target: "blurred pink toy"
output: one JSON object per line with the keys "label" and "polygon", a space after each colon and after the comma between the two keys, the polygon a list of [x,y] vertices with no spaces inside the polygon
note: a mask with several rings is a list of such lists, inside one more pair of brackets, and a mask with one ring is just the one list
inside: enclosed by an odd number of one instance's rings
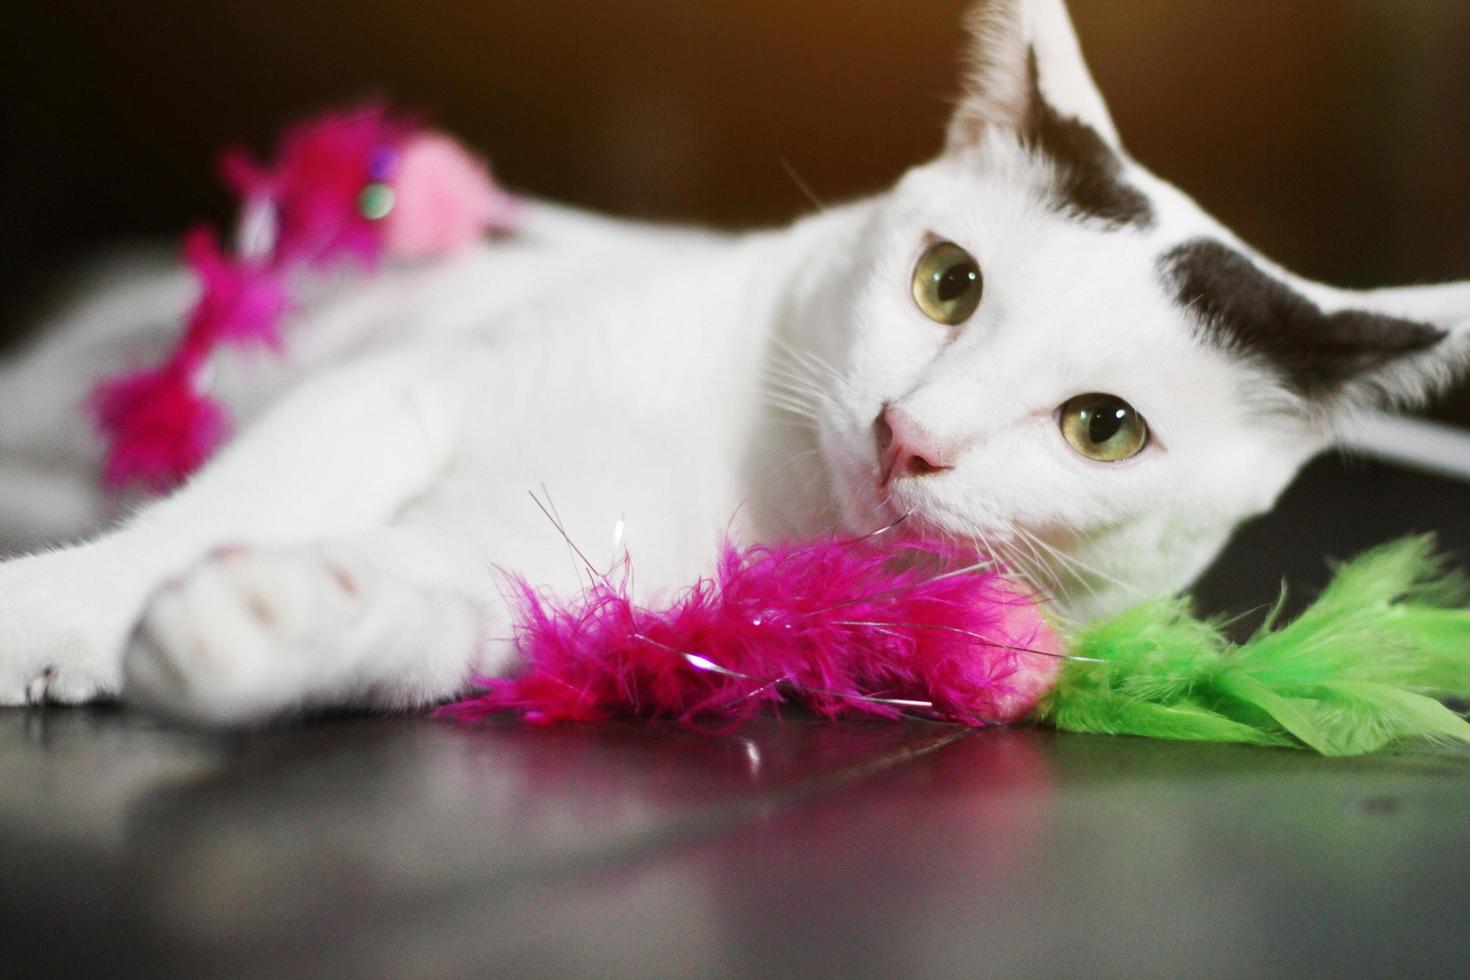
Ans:
{"label": "blurred pink toy", "polygon": [[243,198],[240,255],[225,256],[209,229],[195,229],[185,240],[184,257],[202,289],[178,345],[164,364],[102,380],[88,402],[98,430],[108,444],[103,479],[112,491],[137,485],[157,493],[177,485],[203,464],[231,430],[228,412],[208,395],[208,361],[219,344],[281,350],[280,322],[291,306],[287,284],[299,269],[322,271],[351,263],[370,273],[384,260],[429,259],[469,248],[485,234],[514,232],[518,221],[518,201],[495,185],[485,164],[450,138],[373,105],[300,123],[285,131],[274,164],[262,167],[237,150],[222,158],[223,178]]}

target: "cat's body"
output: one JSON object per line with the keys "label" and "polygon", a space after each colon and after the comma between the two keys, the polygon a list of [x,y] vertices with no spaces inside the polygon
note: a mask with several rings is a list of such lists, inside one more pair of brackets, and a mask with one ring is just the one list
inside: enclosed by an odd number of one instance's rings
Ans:
{"label": "cat's body", "polygon": [[[289,356],[277,366],[224,360],[218,387],[246,421],[241,435],[191,483],[89,543],[0,564],[0,704],[80,700],[121,691],[139,702],[205,721],[249,720],[311,705],[413,706],[444,699],[510,659],[510,622],[494,569],[511,569],[566,592],[578,588],[580,563],[529,494],[545,492],[568,536],[597,564],[612,558],[614,528],[624,528],[643,591],[680,585],[704,571],[722,533],[750,540],[880,528],[899,517],[1006,557],[1058,597],[1063,613],[1082,618],[1188,584],[1240,520],[1266,509],[1304,461],[1330,443],[1334,424],[1357,404],[1418,397],[1465,362],[1470,285],[1352,295],[1301,281],[1257,258],[1179,193],[1126,159],[1057,0],[1002,0],[980,9],[975,75],[944,155],[881,197],[814,215],[785,230],[730,237],[613,222],[532,203],[522,233],[441,265],[388,270],[372,283],[323,293],[291,326]],[[161,346],[189,293],[175,272],[114,286],[0,380],[0,518],[54,538],[103,520],[94,455],[74,406],[103,361]],[[1149,428],[1128,458],[1106,463],[1062,437],[1073,400],[1098,391],[1119,396]],[[923,307],[918,269],[950,241],[975,260],[940,269],[942,312]],[[945,321],[967,288],[979,304]]]}
{"label": "cat's body", "polygon": [[[430,661],[440,650],[456,676],[471,662],[488,671],[504,661],[506,646],[480,639],[509,636],[510,626],[498,601],[495,565],[569,591],[579,580],[560,535],[529,495],[546,491],[574,541],[603,560],[611,557],[614,525],[622,521],[646,586],[686,582],[702,571],[727,525],[749,538],[759,505],[741,448],[757,437],[764,336],[784,295],[776,270],[797,259],[806,235],[723,237],[609,222],[533,203],[516,238],[428,268],[387,271],[375,281],[318,300],[310,320],[293,329],[283,366],[255,356],[221,368],[220,388],[249,431],[262,424],[276,431],[256,442],[247,434],[208,471],[240,459],[241,474],[213,481],[207,471],[187,493],[146,512],[158,514],[196,496],[207,515],[136,536],[125,530],[87,549],[62,551],[0,567],[12,619],[35,608],[42,619],[24,632],[86,630],[112,635],[143,608],[148,593],[219,547],[247,543],[256,553],[233,564],[291,562],[263,551],[300,546],[302,561],[311,562],[318,545],[392,525],[402,532],[371,556],[338,560],[339,577],[303,585],[277,569],[261,572],[312,606],[321,599],[301,592],[350,578],[364,605],[387,610],[379,580],[402,580],[404,589],[435,588],[425,617],[454,620],[460,632],[434,641],[435,622],[405,623],[415,651]],[[52,404],[29,411],[49,424],[74,413],[89,355],[84,352],[61,365],[74,391],[49,388]],[[55,576],[73,595],[14,602]],[[80,635],[57,642],[94,646],[112,638]],[[96,481],[94,461],[66,479]],[[98,676],[101,691],[116,690],[117,679]],[[180,290],[164,287],[160,297],[176,304]],[[56,523],[92,516],[79,507]]]}

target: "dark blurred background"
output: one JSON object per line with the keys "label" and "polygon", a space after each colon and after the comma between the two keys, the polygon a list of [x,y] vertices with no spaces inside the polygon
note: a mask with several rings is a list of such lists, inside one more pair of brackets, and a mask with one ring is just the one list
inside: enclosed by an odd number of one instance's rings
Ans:
{"label": "dark blurred background", "polygon": [[[516,188],[616,213],[740,226],[784,220],[809,206],[793,173],[824,201],[875,190],[936,151],[956,83],[964,0],[627,0],[623,2],[419,0],[12,2],[4,11],[0,93],[5,149],[0,155],[0,339],[20,332],[34,303],[79,259],[122,240],[168,240],[193,221],[227,217],[230,200],[214,180],[214,153],[233,140],[265,153],[282,121],[343,101],[377,93],[422,110],[492,155],[502,179]],[[1470,4],[1460,0],[1071,0],[1079,32],[1127,142],[1140,160],[1177,182],[1263,251],[1305,274],[1350,286],[1470,276]],[[1470,398],[1441,409],[1470,422]]]}

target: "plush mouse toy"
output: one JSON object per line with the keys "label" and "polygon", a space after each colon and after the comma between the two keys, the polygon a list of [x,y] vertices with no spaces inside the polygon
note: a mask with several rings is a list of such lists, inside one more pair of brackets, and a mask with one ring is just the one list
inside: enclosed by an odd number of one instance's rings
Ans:
{"label": "plush mouse toy", "polygon": [[198,469],[229,434],[231,423],[225,408],[209,396],[209,356],[219,346],[281,348],[280,322],[292,307],[291,285],[300,275],[350,264],[370,272],[382,258],[417,259],[448,255],[472,245],[485,234],[514,230],[519,216],[519,202],[492,182],[487,166],[451,138],[374,104],[310,119],[286,130],[274,162],[262,167],[240,151],[227,152],[220,163],[223,176],[242,201],[238,254],[226,255],[210,228],[196,228],[186,236],[182,253],[201,290],[174,351],[161,364],[102,380],[89,399],[94,422],[108,448],[103,477],[114,492],[136,485],[155,492],[172,489]]}

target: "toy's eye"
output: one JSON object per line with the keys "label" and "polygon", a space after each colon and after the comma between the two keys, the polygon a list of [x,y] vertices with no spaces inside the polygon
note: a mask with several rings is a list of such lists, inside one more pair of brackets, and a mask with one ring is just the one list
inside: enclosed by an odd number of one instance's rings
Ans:
{"label": "toy's eye", "polygon": [[1127,402],[1108,394],[1093,393],[1074,397],[1060,408],[1060,428],[1065,439],[1075,450],[1087,458],[1103,462],[1118,462],[1137,456],[1149,443],[1149,429],[1143,417]]}
{"label": "toy's eye", "polygon": [[919,260],[914,272],[912,286],[914,299],[923,313],[934,321],[951,326],[963,323],[973,315],[979,306],[983,292],[983,277],[975,258],[961,247],[950,242],[939,242],[926,250]]}

